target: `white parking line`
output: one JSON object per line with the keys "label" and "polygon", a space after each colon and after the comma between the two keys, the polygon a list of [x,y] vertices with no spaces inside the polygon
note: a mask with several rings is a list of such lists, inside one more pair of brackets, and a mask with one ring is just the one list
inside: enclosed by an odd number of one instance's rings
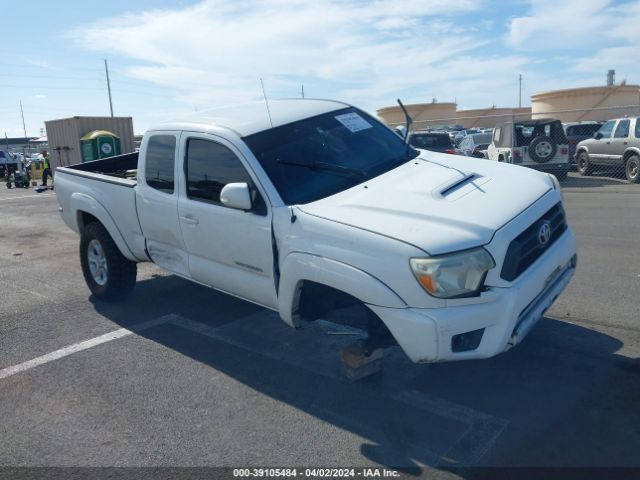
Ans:
{"label": "white parking line", "polygon": [[10,197],[0,198],[0,201],[13,200],[17,199],[32,198],[38,198],[54,196],[56,195],[55,193],[52,193],[48,194],[43,194],[27,195],[14,197]]}
{"label": "white parking line", "polygon": [[166,315],[157,319],[135,325],[129,329],[123,328],[107,333],[97,337],[67,346],[47,354],[10,367],[0,370],[0,380],[14,375],[65,357],[78,352],[121,338],[125,337],[134,333],[166,323],[169,319]]}

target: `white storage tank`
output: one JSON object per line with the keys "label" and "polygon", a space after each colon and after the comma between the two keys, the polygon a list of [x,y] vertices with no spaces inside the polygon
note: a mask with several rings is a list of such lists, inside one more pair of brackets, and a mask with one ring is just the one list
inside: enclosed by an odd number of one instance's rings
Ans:
{"label": "white storage tank", "polygon": [[[538,93],[531,96],[532,119],[547,118],[554,118],[566,122],[575,122],[591,120],[606,120],[618,117],[640,115],[640,86],[636,85],[618,84],[620,85],[601,86],[565,89]],[[608,108],[610,107],[625,107],[623,108]]]}

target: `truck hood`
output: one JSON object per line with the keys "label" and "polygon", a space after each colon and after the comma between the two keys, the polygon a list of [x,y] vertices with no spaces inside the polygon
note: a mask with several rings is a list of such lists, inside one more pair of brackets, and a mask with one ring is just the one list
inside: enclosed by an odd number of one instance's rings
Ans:
{"label": "truck hood", "polygon": [[524,167],[461,156],[422,151],[419,157],[384,174],[352,188],[326,198],[297,207],[305,213],[382,235],[416,246],[431,255],[435,255],[472,248],[489,243],[495,232],[553,188],[551,181],[546,175]]}

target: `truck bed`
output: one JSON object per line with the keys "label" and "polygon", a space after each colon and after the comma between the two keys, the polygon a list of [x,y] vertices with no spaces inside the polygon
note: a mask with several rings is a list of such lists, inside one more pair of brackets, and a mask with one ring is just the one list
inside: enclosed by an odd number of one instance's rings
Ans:
{"label": "truck bed", "polygon": [[97,217],[110,231],[117,243],[119,237],[121,240],[118,245],[125,256],[131,260],[148,261],[144,250],[145,244],[137,214],[136,201],[136,175],[138,152],[100,160],[57,168],[54,179],[56,192],[61,209],[62,218],[69,227],[78,232],[82,221],[78,212],[83,212]]}
{"label": "truck bed", "polygon": [[[57,171],[64,173],[91,178],[102,181],[106,181],[114,184],[113,180],[118,179],[124,180],[127,186],[134,186],[137,182],[137,174],[138,152],[134,152],[103,159],[73,165],[65,167],[59,167]],[[123,184],[118,181],[114,183]]]}

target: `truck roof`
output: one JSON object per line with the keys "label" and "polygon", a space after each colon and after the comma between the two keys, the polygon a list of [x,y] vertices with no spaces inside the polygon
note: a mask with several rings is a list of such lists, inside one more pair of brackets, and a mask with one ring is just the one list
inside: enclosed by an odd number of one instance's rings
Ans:
{"label": "truck roof", "polygon": [[188,130],[194,128],[207,130],[212,127],[221,127],[233,130],[242,137],[307,118],[345,108],[351,106],[339,101],[315,99],[280,99],[278,100],[269,100],[268,105],[263,101],[250,102],[237,105],[209,109],[186,116],[177,121],[157,125],[149,130]]}

